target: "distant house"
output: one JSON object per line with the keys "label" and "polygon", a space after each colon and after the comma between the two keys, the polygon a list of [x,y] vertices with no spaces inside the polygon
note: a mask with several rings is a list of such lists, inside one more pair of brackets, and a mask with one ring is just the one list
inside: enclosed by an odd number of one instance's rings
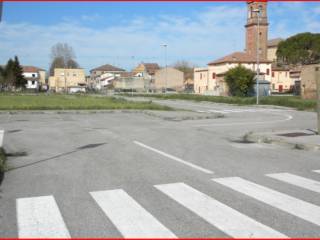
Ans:
{"label": "distant house", "polygon": [[271,91],[274,93],[282,93],[287,92],[293,90],[294,86],[295,83],[293,78],[291,78],[290,73],[290,68],[287,66],[278,66],[275,64],[272,65],[271,85]]}
{"label": "distant house", "polygon": [[85,73],[84,69],[71,69],[55,68],[54,71],[54,75],[49,78],[49,89],[58,92],[63,92],[69,91],[67,92],[82,91],[86,86],[86,82]]}
{"label": "distant house", "polygon": [[125,70],[121,68],[116,67],[109,64],[106,64],[90,70],[90,72],[91,82],[89,83],[90,87],[95,87],[93,88],[101,89],[101,87],[108,85],[111,79],[112,79],[115,77],[120,76],[120,72],[121,73],[125,72]]}
{"label": "distant house", "polygon": [[137,67],[132,70],[133,73],[135,73],[135,76],[140,77],[144,77],[146,79],[150,79],[150,80],[154,79],[154,78],[156,71],[160,69],[159,65],[156,63],[142,63],[137,66]]}
{"label": "distant house", "polygon": [[154,81],[152,85],[153,90],[157,91],[161,90],[161,91],[166,89],[173,89],[177,91],[183,91],[184,89],[184,73],[174,68],[169,67],[167,68],[163,68],[156,71],[155,74]]}
{"label": "distant house", "polygon": [[[209,63],[207,68],[194,68],[194,89],[195,93],[201,94],[205,94],[222,96],[226,96],[229,94],[229,90],[225,81],[224,80],[225,73],[229,70],[238,66],[242,66],[253,71],[255,71],[257,67],[256,66],[257,59],[254,55],[250,55],[244,52],[236,52],[231,54],[217,60],[213,61]],[[271,61],[264,59],[260,59],[259,70],[260,68],[260,76],[259,80],[263,81],[265,80],[271,82]]]}
{"label": "distant house", "polygon": [[27,81],[26,88],[29,89],[39,90],[40,87],[46,85],[46,71],[43,69],[37,67],[31,66],[23,66],[23,75],[26,79]]}

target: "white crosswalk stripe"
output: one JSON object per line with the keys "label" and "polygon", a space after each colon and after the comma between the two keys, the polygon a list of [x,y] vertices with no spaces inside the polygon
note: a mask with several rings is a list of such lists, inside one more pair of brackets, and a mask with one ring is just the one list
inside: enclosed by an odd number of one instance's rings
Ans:
{"label": "white crosswalk stripe", "polygon": [[246,180],[239,177],[229,177],[231,178],[226,178],[212,179],[213,181],[221,184],[236,191],[256,199],[269,205],[276,208],[303,219],[312,223],[320,226],[320,207],[316,205],[307,202],[293,197],[268,188]]}
{"label": "white crosswalk stripe", "polygon": [[60,212],[55,200],[54,200],[53,196],[40,196],[42,197],[24,198],[20,198],[16,200],[17,208],[17,212],[18,232],[19,238],[70,238],[70,235],[67,229]]}
{"label": "white crosswalk stripe", "polygon": [[315,192],[320,193],[320,182],[310,179],[299,176],[293,174],[287,173],[277,173],[275,174],[267,174],[266,176],[285,182],[296,186],[310,190]]}
{"label": "white crosswalk stripe", "polygon": [[206,195],[183,183],[175,183],[173,184],[155,185],[156,188],[167,195],[171,198],[201,217],[230,236],[239,238],[264,237],[280,237],[285,238],[286,236],[279,232],[254,220],[243,214]]}
{"label": "white crosswalk stripe", "polygon": [[97,203],[125,238],[176,238],[176,236],[168,229],[164,226],[146,210],[140,205],[123,190],[119,189],[120,190],[101,191],[95,192],[91,192],[92,196]]}

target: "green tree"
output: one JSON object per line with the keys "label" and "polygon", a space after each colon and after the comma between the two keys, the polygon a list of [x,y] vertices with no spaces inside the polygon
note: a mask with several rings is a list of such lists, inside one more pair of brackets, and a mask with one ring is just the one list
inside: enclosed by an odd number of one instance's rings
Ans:
{"label": "green tree", "polygon": [[291,64],[295,65],[300,64],[304,65],[307,64],[313,64],[320,63],[320,34],[315,34],[307,32],[308,33],[301,33],[293,36],[284,41],[280,42],[278,48],[277,52],[277,56],[279,63],[284,64]]}
{"label": "green tree", "polygon": [[250,93],[252,93],[253,89],[255,73],[252,71],[242,66],[238,66],[227,71],[225,75],[225,80],[229,88],[229,91],[232,96],[237,96],[242,97],[249,96]]}
{"label": "green tree", "polygon": [[9,59],[5,67],[4,71],[4,75],[5,79],[4,81],[5,87],[10,89],[13,88],[13,87],[15,83],[14,66],[14,61],[11,59]]}
{"label": "green tree", "polygon": [[0,92],[3,88],[5,83],[5,72],[4,67],[0,66]]}
{"label": "green tree", "polygon": [[15,80],[14,84],[16,88],[25,88],[26,83],[27,85],[27,80],[24,78],[23,73],[23,69],[21,65],[20,64],[19,60],[17,56],[15,56],[14,61],[13,68],[13,72]]}

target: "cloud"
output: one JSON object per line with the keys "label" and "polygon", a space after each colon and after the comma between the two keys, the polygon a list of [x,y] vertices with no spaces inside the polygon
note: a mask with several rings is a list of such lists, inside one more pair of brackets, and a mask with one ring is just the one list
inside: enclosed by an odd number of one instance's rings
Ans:
{"label": "cloud", "polygon": [[[240,51],[244,49],[244,40],[245,32],[244,25],[246,21],[246,5],[233,5],[228,3],[209,7],[201,11],[182,16],[172,15],[137,16],[123,21],[119,21],[116,25],[101,27],[97,27],[94,23],[103,19],[99,14],[81,15],[78,19],[66,19],[58,24],[45,26],[27,23],[16,24],[3,22],[0,25],[0,53],[1,51],[0,62],[5,62],[10,57],[18,54],[23,64],[34,65],[44,68],[48,68],[50,60],[49,56],[51,46],[58,42],[65,42],[73,46],[77,56],[77,60],[81,66],[88,70],[101,64],[114,64],[128,69],[141,61],[151,61],[164,65],[164,51],[160,45],[164,43],[168,44],[168,62],[172,63],[178,60],[187,60],[201,66],[214,59],[234,51]],[[270,37],[286,37],[299,31],[319,29],[319,23],[315,21],[317,13],[311,14],[304,4],[285,5],[289,8],[286,13],[281,3],[270,3],[269,12],[271,17],[270,30]],[[293,23],[291,15],[299,13],[304,19],[296,19],[297,23]],[[300,23],[304,23],[302,27],[297,27]]]}

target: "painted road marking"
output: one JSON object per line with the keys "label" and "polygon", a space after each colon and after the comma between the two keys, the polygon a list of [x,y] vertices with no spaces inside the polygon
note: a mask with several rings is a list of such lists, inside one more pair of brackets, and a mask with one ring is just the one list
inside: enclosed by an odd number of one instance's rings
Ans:
{"label": "painted road marking", "polygon": [[320,173],[320,170],[315,170],[312,172]]}
{"label": "painted road marking", "polygon": [[256,199],[269,205],[310,222],[320,226],[320,207],[318,206],[301,200],[279,192],[263,186],[254,183],[238,177],[232,177],[228,178],[212,179],[214,181],[234,190]]}
{"label": "painted road marking", "polygon": [[258,238],[266,237],[283,238],[287,236],[275,230],[258,222],[218,201],[191,187],[183,183],[175,183],[173,184],[155,185],[156,188],[168,196],[210,223],[232,237],[245,238],[253,237]]}
{"label": "painted road marking", "polygon": [[3,145],[4,134],[4,130],[0,130],[0,147],[4,146]]}
{"label": "painted road marking", "polygon": [[140,142],[136,141],[134,141],[134,143],[140,146],[157,153],[173,160],[188,166],[200,171],[201,171],[208,174],[213,174],[213,171],[209,170],[194,164],[183,160],[179,158],[164,152],[151,147],[144,144]]}
{"label": "painted road marking", "polygon": [[132,198],[123,190],[119,189],[119,190],[102,191],[92,192],[90,193],[91,195],[103,211],[110,219],[116,227],[121,233],[125,238],[176,238],[176,236],[168,229],[164,226],[147,211]]}
{"label": "painted road marking", "polygon": [[279,173],[275,174],[267,174],[266,176],[291,184],[296,186],[310,190],[315,192],[320,193],[320,182],[306,178],[295,175],[288,173]]}
{"label": "painted road marking", "polygon": [[18,232],[19,238],[70,238],[70,235],[61,215],[59,209],[53,196],[40,196],[42,197],[24,198],[20,198],[16,200],[17,206],[17,212]]}

